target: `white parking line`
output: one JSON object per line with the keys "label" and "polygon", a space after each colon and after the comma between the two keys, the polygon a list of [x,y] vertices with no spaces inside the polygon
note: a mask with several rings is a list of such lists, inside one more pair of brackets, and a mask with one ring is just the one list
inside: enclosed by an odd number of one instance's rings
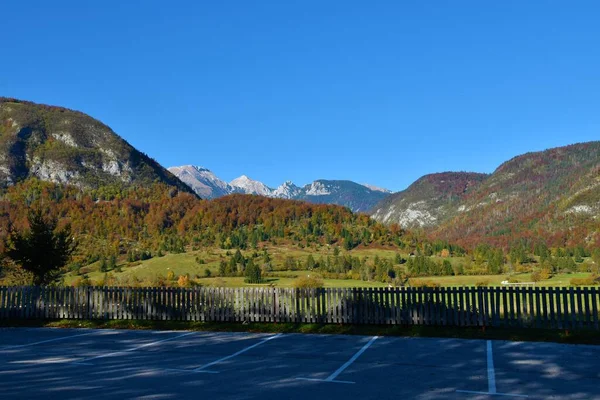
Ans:
{"label": "white parking line", "polygon": [[141,345],[131,348],[124,350],[109,353],[100,355],[86,359],[77,362],[73,362],[72,364],[83,365],[94,365],[88,362],[99,359],[113,356],[134,351],[143,348],[152,346],[161,343],[173,340],[194,334],[197,332],[189,332],[184,334],[157,341]]}
{"label": "white parking line", "polygon": [[324,379],[308,378],[300,377],[295,379],[299,380],[316,381],[322,382],[343,383],[353,384],[356,382],[348,381],[342,381],[334,380],[346,369],[363,353],[371,346],[374,341],[378,339],[378,336],[374,336],[355,354],[344,364],[328,377]]}
{"label": "white parking line", "polygon": [[57,338],[41,341],[22,345],[18,345],[6,346],[1,349],[11,349],[27,347],[36,345],[58,341],[65,340],[77,337],[85,336],[90,335],[97,333],[97,331],[93,331],[95,332],[89,332],[81,334],[73,335]]}
{"label": "white parking line", "polygon": [[456,390],[456,392],[463,393],[474,394],[495,395],[499,396],[520,397],[529,397],[528,395],[501,393],[497,392],[494,366],[493,355],[492,341],[488,340],[486,345],[487,351],[487,368],[488,390],[487,392],[476,391],[460,390]]}
{"label": "white parking line", "polygon": [[248,351],[265,343],[269,341],[277,338],[283,335],[280,333],[273,336],[271,336],[261,341],[243,349],[235,353],[217,360],[202,366],[191,371],[195,372],[218,373],[218,371],[211,371],[206,369],[221,362],[222,362],[233,358]]}
{"label": "white parking line", "polygon": [[220,373],[219,371],[207,370],[206,368],[217,364],[222,362],[233,358],[248,351],[261,345],[269,341],[277,338],[283,335],[280,333],[275,335],[268,337],[259,342],[245,348],[237,352],[230,355],[209,363],[202,366],[194,369],[172,368],[161,368],[161,370],[178,372],[193,373],[203,373],[216,374]]}

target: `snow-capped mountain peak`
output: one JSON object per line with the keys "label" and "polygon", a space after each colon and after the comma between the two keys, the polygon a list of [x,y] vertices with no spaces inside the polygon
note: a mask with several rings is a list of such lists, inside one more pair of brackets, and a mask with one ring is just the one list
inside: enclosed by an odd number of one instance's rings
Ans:
{"label": "snow-capped mountain peak", "polygon": [[317,181],[316,181],[311,184],[305,186],[306,194],[306,195],[313,196],[322,196],[331,194],[330,187],[326,186],[323,182]]}
{"label": "snow-capped mountain peak", "polygon": [[289,199],[295,198],[297,196],[301,193],[302,189],[294,184],[293,182],[289,180],[285,182],[272,192],[273,197]]}
{"label": "snow-capped mountain peak", "polygon": [[185,166],[173,167],[167,169],[194,190],[200,197],[209,199],[223,196],[229,194],[233,189],[230,185],[218,178],[213,172],[206,168],[192,165],[183,165]]}
{"label": "snow-capped mountain peak", "polygon": [[254,194],[266,196],[271,196],[273,191],[274,190],[262,183],[262,182],[250,179],[247,175],[243,175],[229,182],[231,186],[238,189],[242,192],[248,194]]}
{"label": "snow-capped mountain peak", "polygon": [[286,181],[275,189],[270,188],[262,182],[251,179],[247,175],[243,175],[233,180],[228,184],[217,177],[209,169],[190,165],[178,167],[172,167],[168,170],[175,175],[194,190],[202,198],[211,199],[235,193],[260,195],[268,197],[306,201],[316,203],[336,204],[348,207],[355,211],[365,211],[369,210],[382,199],[389,195],[389,191],[367,185],[361,185],[351,181],[337,180],[317,180],[302,187],[297,186],[291,181]]}

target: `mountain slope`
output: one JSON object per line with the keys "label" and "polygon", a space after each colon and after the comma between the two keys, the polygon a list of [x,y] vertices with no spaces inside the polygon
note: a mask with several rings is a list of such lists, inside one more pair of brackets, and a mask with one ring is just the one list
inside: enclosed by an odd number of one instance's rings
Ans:
{"label": "mountain slope", "polygon": [[423,177],[404,191],[393,195],[376,206],[373,216],[376,220],[388,223],[396,222],[404,226],[420,225],[427,228],[432,237],[451,241],[469,248],[480,242],[506,247],[516,240],[523,239],[542,241],[554,246],[585,244],[600,245],[600,152],[600,141],[576,144],[518,156],[500,165],[491,175],[455,173],[434,174]]}
{"label": "mountain slope", "polygon": [[475,191],[465,198],[461,205],[460,214],[444,222],[434,231],[436,235],[458,240],[465,244],[486,238],[487,242],[502,246],[517,238],[530,238],[541,239],[557,246],[586,243],[600,243],[600,142],[588,142],[521,155],[504,163]]}
{"label": "mountain slope", "polygon": [[406,227],[425,227],[437,225],[441,221],[456,214],[458,205],[464,197],[475,189],[489,176],[485,174],[464,172],[445,172],[423,176],[403,191],[391,195],[375,206],[372,214],[374,219],[386,223],[396,223]]}
{"label": "mountain slope", "polygon": [[172,173],[192,189],[197,194],[202,198],[209,199],[217,198],[234,192],[234,188],[227,183],[218,178],[213,172],[205,168],[195,166],[188,165],[184,166],[167,168]]}
{"label": "mountain slope", "polygon": [[376,204],[389,195],[381,190],[374,190],[351,181],[343,180],[317,180],[312,183],[304,187],[302,191],[295,197],[297,199],[319,204],[334,204],[343,205],[355,212],[365,212],[373,208]]}
{"label": "mountain slope", "polygon": [[36,177],[42,180],[58,183],[67,183],[83,188],[97,188],[107,184],[143,185],[162,182],[186,192],[192,192],[186,185],[152,159],[137,150],[102,123],[83,113],[63,108],[6,98],[0,98],[0,186],[4,187],[31,177]]}

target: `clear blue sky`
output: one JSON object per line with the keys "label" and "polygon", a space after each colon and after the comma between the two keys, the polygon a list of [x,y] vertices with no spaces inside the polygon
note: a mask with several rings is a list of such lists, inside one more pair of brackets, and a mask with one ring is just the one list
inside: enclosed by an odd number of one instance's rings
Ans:
{"label": "clear blue sky", "polygon": [[125,139],[166,166],[186,164],[205,165],[227,181],[244,173],[275,187],[288,178],[301,185],[318,178],[349,179],[401,190],[423,174],[447,170],[492,171],[503,161],[521,153],[600,138],[600,4],[596,1],[318,1],[74,1],[5,1],[0,8],[3,36],[0,45],[0,95],[79,109],[105,122]]}

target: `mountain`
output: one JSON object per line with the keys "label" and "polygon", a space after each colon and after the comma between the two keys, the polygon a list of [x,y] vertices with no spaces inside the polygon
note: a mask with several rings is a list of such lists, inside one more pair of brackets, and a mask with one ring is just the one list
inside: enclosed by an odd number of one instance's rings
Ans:
{"label": "mountain", "polygon": [[96,188],[106,185],[148,185],[154,183],[164,183],[186,192],[192,192],[186,185],[152,159],[133,147],[101,122],[83,113],[60,107],[43,105],[14,99],[0,97],[0,186],[5,187],[32,177],[45,181],[70,184],[83,188]]}
{"label": "mountain", "polygon": [[305,186],[302,190],[296,197],[296,199],[303,200],[313,203],[324,204],[334,204],[343,205],[356,212],[365,212],[373,208],[376,204],[390,194],[379,190],[374,190],[366,186],[351,181],[343,180],[317,180],[312,183]]}
{"label": "mountain", "polygon": [[389,194],[393,193],[391,190],[379,187],[374,185],[366,184],[361,184],[364,186],[374,191],[377,191]]}
{"label": "mountain", "polygon": [[168,168],[172,173],[184,182],[201,197],[211,199],[234,193],[251,194],[269,197],[305,201],[317,204],[331,204],[345,206],[356,212],[365,212],[369,210],[380,201],[392,193],[385,189],[344,180],[317,180],[303,187],[300,187],[288,180],[275,189],[271,188],[259,181],[251,179],[245,175],[240,176],[227,184],[207,169],[190,165]]}
{"label": "mountain", "polygon": [[290,181],[286,181],[276,189],[272,193],[273,197],[287,199],[293,199],[298,197],[302,193],[302,189],[294,184],[294,183]]}
{"label": "mountain", "polygon": [[271,197],[273,190],[261,182],[249,178],[245,175],[243,175],[231,181],[230,184],[238,193],[253,194]]}
{"label": "mountain", "polygon": [[234,188],[227,183],[218,178],[212,171],[202,167],[187,165],[188,166],[173,167],[167,169],[186,184],[197,194],[202,198],[209,199],[217,198],[234,192]]}
{"label": "mountain", "polygon": [[466,195],[476,189],[488,176],[487,174],[464,172],[442,172],[423,176],[403,191],[390,195],[377,205],[372,212],[373,218],[383,223],[397,223],[404,227],[420,227],[435,226],[441,221],[456,214],[458,205]]}
{"label": "mountain", "polygon": [[[407,189],[386,199],[375,207],[373,216],[376,220],[388,223],[396,222],[404,226],[419,225],[426,227],[431,236],[471,247],[483,241],[497,246],[506,246],[518,239],[541,241],[553,246],[563,246],[583,244],[600,246],[600,141],[575,144],[521,155],[501,164],[491,175],[455,173],[437,174],[421,178]],[[449,182],[447,175],[454,178]]]}

